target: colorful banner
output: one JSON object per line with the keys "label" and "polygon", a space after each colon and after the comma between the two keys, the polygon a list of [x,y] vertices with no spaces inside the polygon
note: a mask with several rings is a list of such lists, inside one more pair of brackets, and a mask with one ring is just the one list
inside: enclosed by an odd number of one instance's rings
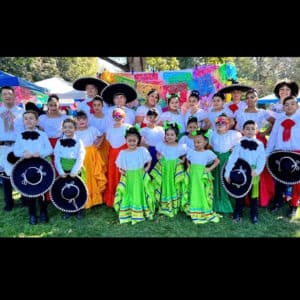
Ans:
{"label": "colorful banner", "polygon": [[135,80],[135,81],[140,82],[147,82],[151,80],[157,80],[159,79],[158,74],[159,73],[153,72],[146,72],[144,73],[138,73],[133,75]]}
{"label": "colorful banner", "polygon": [[163,72],[163,78],[166,83],[169,84],[184,82],[187,83],[192,80],[192,74],[191,72],[187,72],[169,71],[165,71],[167,72]]}
{"label": "colorful banner", "polygon": [[188,91],[187,84],[185,83],[178,83],[176,84],[164,85],[162,89],[161,96],[162,94],[163,99],[167,99],[166,98],[167,93],[170,94],[180,93],[180,104],[183,104],[187,99]]}
{"label": "colorful banner", "polygon": [[157,85],[148,83],[141,82],[137,82],[136,85],[136,90],[138,94],[138,98],[146,99],[147,95],[150,90],[155,89],[160,93],[162,87],[161,85]]}
{"label": "colorful banner", "polygon": [[135,87],[135,80],[127,77],[116,75],[114,76],[115,82],[116,83],[124,83],[129,85],[133,87],[134,89]]}

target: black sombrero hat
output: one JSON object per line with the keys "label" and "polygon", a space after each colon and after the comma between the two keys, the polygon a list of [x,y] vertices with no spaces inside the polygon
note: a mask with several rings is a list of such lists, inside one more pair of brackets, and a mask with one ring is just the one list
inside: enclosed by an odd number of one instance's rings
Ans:
{"label": "black sombrero hat", "polygon": [[137,94],[134,88],[124,83],[114,83],[116,84],[112,84],[103,89],[101,95],[104,101],[109,104],[114,104],[113,101],[114,96],[120,94],[121,94],[125,95],[126,99],[126,103],[132,102],[133,101],[137,98]]}
{"label": "black sombrero hat", "polygon": [[249,86],[241,84],[237,81],[232,81],[232,84],[223,88],[219,90],[218,89],[218,93],[227,94],[225,93],[230,93],[234,90],[239,90],[243,92],[247,92],[248,90],[253,89]]}
{"label": "black sombrero hat", "polygon": [[11,182],[14,188],[18,191],[23,195],[29,197],[37,197],[43,194],[48,191],[51,187],[54,181],[55,177],[55,172],[53,166],[46,159],[38,157],[33,157],[27,159],[23,158],[17,161],[12,170],[11,177]]}
{"label": "black sombrero hat", "polygon": [[230,173],[230,177],[231,183],[229,184],[224,178],[226,163],[223,167],[221,174],[221,180],[225,190],[229,195],[235,198],[241,198],[246,196],[250,190],[252,185],[251,166],[244,160],[239,158],[236,162],[231,172]]}
{"label": "black sombrero hat", "polygon": [[86,87],[86,85],[91,84],[95,85],[98,89],[98,94],[100,94],[105,87],[108,86],[108,83],[102,80],[96,78],[90,77],[82,77],[84,78],[77,79],[73,84],[73,88],[77,90],[85,91]]}
{"label": "black sombrero hat", "polygon": [[267,168],[272,177],[283,184],[292,185],[296,184],[300,182],[300,154],[298,153],[287,151],[275,151],[270,154],[267,160]]}
{"label": "black sombrero hat", "polygon": [[83,209],[88,199],[88,194],[87,189],[85,184],[79,176],[72,177],[68,175],[67,177],[63,177],[59,176],[55,179],[55,181],[50,190],[50,196],[51,200],[55,207],[64,212],[72,213]]}

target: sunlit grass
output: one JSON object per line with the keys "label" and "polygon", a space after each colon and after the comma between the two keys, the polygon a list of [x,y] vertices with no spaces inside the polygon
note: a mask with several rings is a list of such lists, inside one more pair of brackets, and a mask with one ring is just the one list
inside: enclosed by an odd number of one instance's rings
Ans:
{"label": "sunlit grass", "polygon": [[[15,208],[10,212],[3,212],[2,207],[4,206],[3,201],[2,190],[0,187],[0,201],[2,205],[0,207],[0,237],[30,238],[83,237],[131,237],[135,238],[152,237],[162,237],[166,238],[171,237],[185,237],[194,238],[203,237],[207,238],[242,237],[300,237],[300,223],[297,219],[291,221],[286,217],[288,209],[287,205],[274,215],[262,208],[259,209],[259,223],[255,225],[251,224],[249,213],[249,208],[245,208],[244,216],[241,222],[237,224],[233,223],[230,215],[225,215],[219,223],[212,223],[200,225],[193,224],[189,217],[182,213],[172,218],[156,215],[153,221],[146,221],[135,225],[127,224],[119,224],[117,216],[112,208],[108,208],[104,206],[99,206],[85,211],[84,218],[80,221],[74,216],[66,220],[62,220],[62,213],[51,204],[48,209],[50,219],[48,224],[42,224],[32,225],[28,224],[28,211],[26,207],[22,207],[19,198],[15,202]],[[15,197],[19,196],[15,193]]]}

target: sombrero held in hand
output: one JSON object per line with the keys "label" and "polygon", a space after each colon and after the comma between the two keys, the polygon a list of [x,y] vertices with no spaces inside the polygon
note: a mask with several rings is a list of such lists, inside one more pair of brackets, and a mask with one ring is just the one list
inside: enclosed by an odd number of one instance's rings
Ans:
{"label": "sombrero held in hand", "polygon": [[224,177],[225,173],[226,163],[223,167],[221,174],[221,181],[226,192],[231,196],[235,198],[241,198],[246,196],[249,192],[252,186],[252,180],[251,171],[252,173],[251,167],[248,163],[248,162],[244,160],[239,158],[236,162],[231,172],[229,177],[230,179],[230,183],[228,183]]}
{"label": "sombrero held in hand", "polygon": [[50,195],[51,201],[57,209],[61,210],[61,211],[69,213],[73,213],[83,209],[88,199],[88,194],[86,186],[80,177],[77,176],[73,177],[69,176],[65,177],[58,176],[55,181],[50,190]]}
{"label": "sombrero held in hand", "polygon": [[295,152],[289,151],[275,151],[270,154],[267,160],[267,168],[272,177],[283,184],[292,185],[296,184],[300,182],[300,154]]}
{"label": "sombrero held in hand", "polygon": [[50,162],[43,158],[37,157],[27,158],[23,158],[17,161],[12,170],[11,177],[11,182],[13,187],[23,195],[29,197],[37,197],[43,194],[48,191],[51,187],[54,181],[55,177],[55,172],[53,167]]}

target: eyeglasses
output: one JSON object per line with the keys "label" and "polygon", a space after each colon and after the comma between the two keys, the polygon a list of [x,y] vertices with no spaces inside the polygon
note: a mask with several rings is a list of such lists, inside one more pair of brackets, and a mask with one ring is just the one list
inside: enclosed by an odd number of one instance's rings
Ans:
{"label": "eyeglasses", "polygon": [[113,115],[113,117],[112,115],[113,119],[118,120],[122,119],[124,117],[121,115]]}

